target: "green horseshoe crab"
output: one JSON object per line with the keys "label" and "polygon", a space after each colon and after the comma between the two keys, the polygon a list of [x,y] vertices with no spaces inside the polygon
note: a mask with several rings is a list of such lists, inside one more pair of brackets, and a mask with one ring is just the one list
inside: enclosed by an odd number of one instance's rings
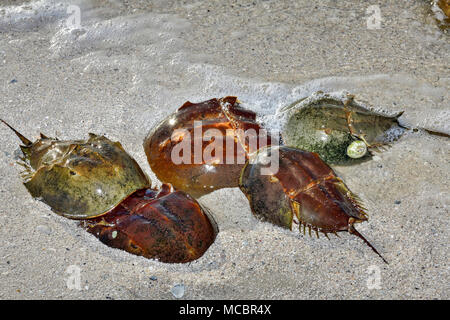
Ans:
{"label": "green horseshoe crab", "polygon": [[60,215],[73,219],[86,219],[101,216],[115,207],[124,199],[137,190],[151,186],[150,182],[135,160],[127,154],[119,142],[114,142],[103,136],[89,134],[88,140],[69,140],[63,141],[45,136],[41,134],[39,139],[34,142],[29,140],[3,120],[0,120],[14,131],[23,143],[20,147],[23,153],[22,162],[18,162],[25,168],[22,176],[25,186],[33,197],[38,198],[51,207],[53,211]]}
{"label": "green horseshoe crab", "polygon": [[301,99],[282,109],[281,113],[285,113],[286,121],[282,131],[282,137],[285,145],[316,153],[326,162],[330,164],[349,164],[354,163],[356,159],[364,160],[371,156],[371,151],[375,149],[382,149],[400,137],[408,129],[397,122],[403,111],[393,116],[386,116],[370,110],[355,101],[353,95],[348,94],[340,97],[322,92],[318,92],[309,97]]}

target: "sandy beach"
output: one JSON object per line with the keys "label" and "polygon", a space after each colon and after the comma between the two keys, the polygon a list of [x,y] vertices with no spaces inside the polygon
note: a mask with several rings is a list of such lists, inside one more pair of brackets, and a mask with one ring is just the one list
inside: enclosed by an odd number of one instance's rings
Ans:
{"label": "sandy beach", "polygon": [[32,140],[41,133],[62,139],[85,139],[90,131],[120,142],[158,187],[161,183],[150,170],[142,145],[147,132],[188,100],[194,102],[230,95],[237,96],[245,107],[256,112],[260,122],[272,130],[281,126],[277,112],[280,108],[320,90],[326,92],[348,92],[375,110],[390,115],[403,111],[401,124],[420,130],[409,131],[390,148],[366,162],[352,166],[332,166],[351,190],[360,196],[368,210],[370,220],[357,226],[388,261],[388,266],[357,237],[343,232],[339,238],[311,237],[258,221],[252,214],[246,196],[237,188],[219,190],[198,199],[212,212],[220,230],[214,243],[200,259],[187,264],[166,264],[108,247],[79,227],[76,222],[54,214],[48,206],[30,196],[20,178],[21,168],[16,162],[21,154],[17,137],[5,125],[0,125],[0,282],[0,299],[450,299],[450,274],[449,265],[450,146],[448,138],[428,134],[424,129],[450,134],[450,44],[448,32],[438,26],[428,1],[376,0],[371,8],[365,1],[354,0],[286,1],[191,1],[85,0],[42,0],[22,1],[2,0],[0,4],[0,117]]}

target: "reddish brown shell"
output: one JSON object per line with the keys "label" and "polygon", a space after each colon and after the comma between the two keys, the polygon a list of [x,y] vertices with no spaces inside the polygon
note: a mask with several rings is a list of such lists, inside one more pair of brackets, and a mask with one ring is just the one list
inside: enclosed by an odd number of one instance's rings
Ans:
{"label": "reddish brown shell", "polygon": [[240,173],[250,153],[255,151],[259,148],[270,144],[270,140],[255,120],[257,114],[241,107],[238,102],[236,97],[227,97],[220,99],[213,99],[198,103],[187,102],[148,134],[144,142],[144,147],[150,167],[159,180],[170,183],[177,189],[185,191],[192,195],[197,197],[221,188],[232,187],[237,187]]}
{"label": "reddish brown shell", "polygon": [[194,198],[181,191],[175,191],[170,184],[163,184],[161,191],[148,188],[139,190],[132,194],[117,207],[102,217],[82,221],[81,225],[89,232],[93,234],[108,246],[121,249],[131,253],[169,263],[183,263],[195,260],[202,256],[214,241],[218,230],[215,222],[209,214]]}
{"label": "reddish brown shell", "polygon": [[[362,239],[378,254],[374,247],[354,228],[353,224],[368,220],[367,216],[357,196],[350,191],[341,179],[337,177],[331,168],[320,158],[318,154],[288,147],[269,147],[260,150],[251,158],[242,172],[240,179],[240,188],[248,198],[253,214],[261,219],[292,230],[293,221],[305,229],[314,230],[319,237],[319,231],[325,234],[346,231],[356,235]],[[261,173],[261,169],[266,166],[264,159],[271,157],[273,152],[278,152],[279,157],[278,171],[266,175]]]}

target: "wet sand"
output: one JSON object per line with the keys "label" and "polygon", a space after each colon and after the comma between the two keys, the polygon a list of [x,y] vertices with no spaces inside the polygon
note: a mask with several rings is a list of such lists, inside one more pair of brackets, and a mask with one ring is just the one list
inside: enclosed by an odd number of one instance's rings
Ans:
{"label": "wet sand", "polygon": [[[197,101],[234,94],[245,106],[257,112],[259,120],[272,129],[280,128],[279,108],[319,90],[330,92],[348,91],[375,110],[391,114],[406,111],[400,120],[406,126],[450,133],[450,48],[449,35],[438,27],[426,1],[384,1],[379,5],[380,25],[366,22],[373,12],[361,1],[212,1],[208,2],[156,1],[144,5],[137,1],[3,1],[0,7],[0,116],[31,139],[37,139],[39,132],[62,139],[83,139],[90,131],[119,141],[138,162],[156,186],[160,184],[148,166],[142,146],[146,133],[186,101]],[[237,189],[220,190],[199,199],[213,212],[220,229],[216,241],[200,259],[189,264],[178,265],[160,263],[107,247],[72,221],[56,215],[44,204],[31,198],[20,179],[18,140],[6,126],[0,126],[0,200],[0,259],[1,299],[234,299],[449,299],[449,190],[450,146],[447,138],[430,135],[421,130],[408,132],[388,150],[357,166],[334,166],[351,190],[362,198],[369,212],[369,221],[358,226],[358,230],[366,236],[390,263],[385,265],[360,239],[345,233],[337,237],[316,239],[260,222],[252,216],[246,197]],[[80,25],[74,25],[66,9],[71,5],[80,7]],[[175,285],[184,285],[184,294],[173,294]]]}

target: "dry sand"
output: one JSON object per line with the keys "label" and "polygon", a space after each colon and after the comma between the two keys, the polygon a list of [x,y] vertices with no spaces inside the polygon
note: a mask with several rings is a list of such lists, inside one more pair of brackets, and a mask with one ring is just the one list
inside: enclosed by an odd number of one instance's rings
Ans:
{"label": "dry sand", "polygon": [[[195,101],[235,94],[270,127],[277,128],[276,111],[281,107],[316,91],[349,91],[378,110],[391,114],[404,110],[401,120],[404,125],[449,133],[450,69],[450,37],[436,26],[427,1],[377,1],[381,19],[380,29],[367,27],[368,3],[359,0],[331,1],[153,1],[145,5],[140,1],[99,0],[69,1],[34,0],[30,1],[2,1],[0,5],[0,116],[30,138],[36,138],[40,132],[63,139],[85,138],[90,131],[120,141],[152,179],[155,185],[159,183],[148,167],[142,147],[143,140],[148,131],[187,100]],[[44,204],[31,198],[19,178],[20,167],[15,163],[19,155],[18,140],[7,127],[0,125],[0,242],[0,299],[177,299],[171,290],[176,285],[184,285],[184,299],[449,299],[449,140],[419,131],[408,133],[388,150],[372,160],[354,167],[334,167],[350,188],[363,199],[369,211],[370,220],[357,227],[391,263],[387,266],[359,239],[346,233],[339,238],[312,238],[257,221],[251,214],[247,200],[238,189],[219,190],[199,200],[214,212],[220,230],[217,239],[202,258],[189,264],[171,265],[138,257],[106,246],[77,226],[76,222],[57,216]],[[78,5],[81,13],[80,26],[68,23],[68,5]],[[75,281],[78,270],[80,282]]]}

